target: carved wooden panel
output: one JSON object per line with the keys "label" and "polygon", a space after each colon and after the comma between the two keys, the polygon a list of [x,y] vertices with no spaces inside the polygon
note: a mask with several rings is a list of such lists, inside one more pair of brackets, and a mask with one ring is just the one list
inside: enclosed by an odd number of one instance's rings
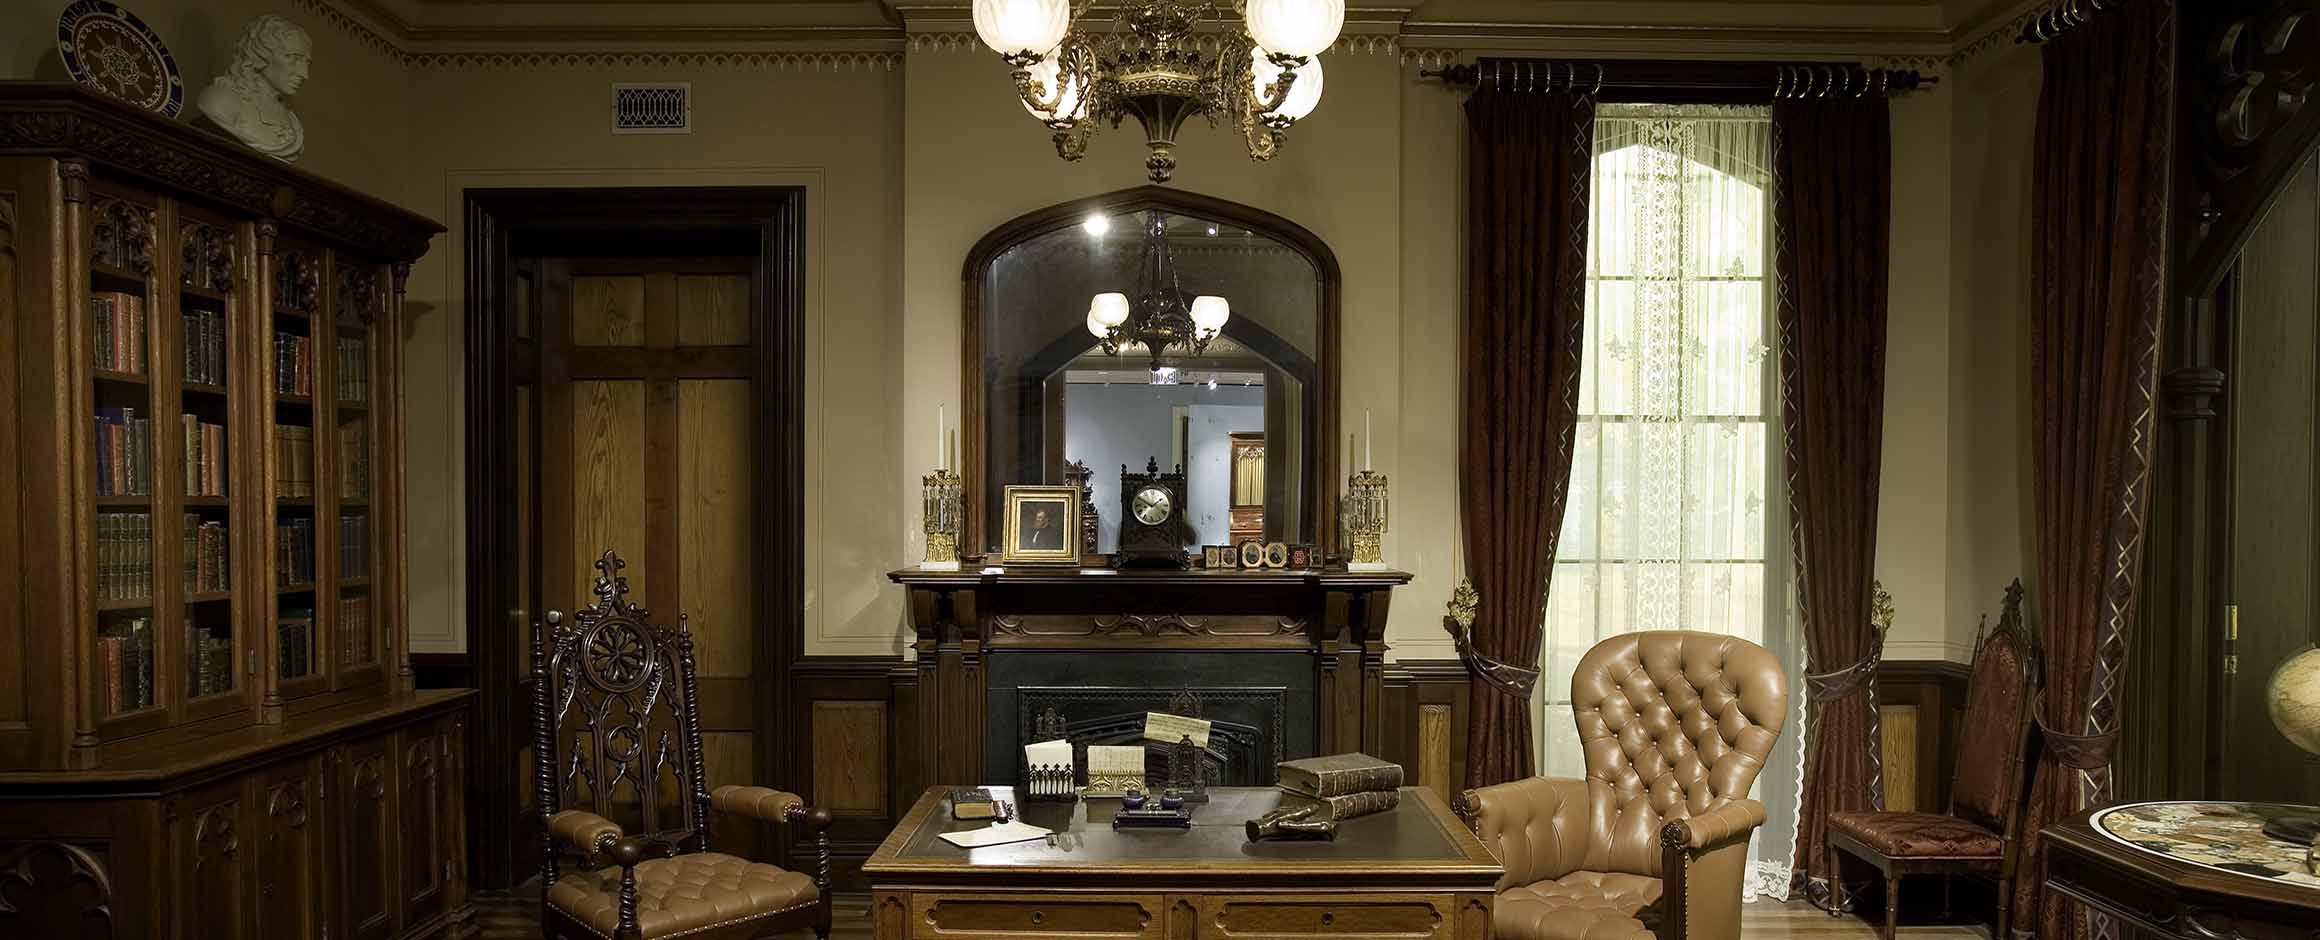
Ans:
{"label": "carved wooden panel", "polygon": [[707,677],[749,676],[753,670],[755,592],[750,588],[756,572],[751,542],[751,394],[748,380],[679,380],[676,389],[679,415],[677,471],[681,476],[682,504],[676,521],[682,564],[678,571],[680,604],[698,646],[698,676]]}
{"label": "carved wooden panel", "polygon": [[153,252],[156,234],[156,212],[152,207],[136,204],[110,194],[98,193],[91,202],[91,260],[98,264],[141,274],[150,273],[154,262]]}
{"label": "carved wooden panel", "polygon": [[875,816],[887,811],[887,703],[883,701],[818,701],[811,704],[810,737],[813,749],[811,801],[837,814]]}
{"label": "carved wooden panel", "polygon": [[913,938],[958,938],[976,940],[1012,940],[1043,935],[1088,940],[1095,938],[1127,938],[1159,940],[1163,924],[1163,897],[1156,895],[1088,895],[1036,897],[962,894],[916,894],[911,897]]}
{"label": "carved wooden panel", "polygon": [[441,911],[450,875],[450,860],[444,838],[450,780],[447,737],[441,725],[420,725],[401,732],[401,757],[398,765],[400,800],[396,831],[399,851],[404,923],[414,924]]}
{"label": "carved wooden panel", "polygon": [[228,293],[235,289],[236,238],[232,227],[195,219],[181,218],[178,225],[180,253],[180,281],[183,286]]}
{"label": "carved wooden panel", "polygon": [[1452,723],[1453,711],[1450,704],[1426,704],[1420,706],[1418,712],[1418,737],[1419,749],[1416,784],[1430,788],[1447,801],[1455,789],[1463,790],[1463,782],[1451,780]]}
{"label": "carved wooden panel", "polygon": [[1918,764],[1918,707],[1914,705],[1886,705],[1879,709],[1879,728],[1881,732],[1881,757],[1885,780],[1886,810],[1902,812],[1918,810],[1918,776],[1921,770]]}
{"label": "carved wooden panel", "polygon": [[275,256],[273,301],[275,308],[311,315],[321,311],[321,252],[307,247],[292,247],[278,251]]}
{"label": "carved wooden panel", "polygon": [[179,935],[184,940],[221,940],[247,936],[249,862],[243,846],[244,802],[240,780],[230,780],[191,792],[164,812],[177,814],[176,867],[185,874],[178,883],[181,893],[177,903]]}
{"label": "carved wooden panel", "polygon": [[0,937],[66,937],[84,940],[112,937],[114,924],[111,878],[99,854],[81,846],[51,841],[0,846]]}
{"label": "carved wooden panel", "polygon": [[392,735],[383,735],[344,746],[335,753],[331,791],[339,814],[335,853],[345,867],[340,887],[339,919],[347,936],[356,940],[391,936],[396,929],[395,840],[390,744]]}
{"label": "carved wooden panel", "polygon": [[265,772],[257,780],[260,797],[256,836],[257,920],[260,936],[266,940],[315,940],[323,935],[316,874],[322,869],[320,833],[323,807],[316,764],[309,761],[298,761]]}
{"label": "carved wooden panel", "polygon": [[1417,895],[1277,896],[1209,896],[1202,898],[1204,924],[1213,928],[1206,935],[1221,940],[1229,938],[1270,938],[1357,935],[1367,938],[1449,938],[1453,935],[1453,900],[1449,895]]}
{"label": "carved wooden panel", "polygon": [[[639,381],[585,381],[572,384],[570,473],[574,540],[569,547],[574,584],[588,585],[594,579],[593,565],[604,551],[614,550],[630,563],[630,601],[641,606],[651,606],[651,548],[646,539],[646,386]],[[577,599],[549,598],[551,607],[565,607]]]}

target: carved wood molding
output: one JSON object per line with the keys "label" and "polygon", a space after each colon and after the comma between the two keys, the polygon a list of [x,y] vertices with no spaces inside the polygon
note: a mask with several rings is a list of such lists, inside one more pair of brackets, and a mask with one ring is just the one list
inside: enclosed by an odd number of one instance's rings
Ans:
{"label": "carved wood molding", "polygon": [[430,220],[265,157],[218,136],[181,123],[158,119],[65,84],[29,84],[0,91],[0,155],[80,156],[108,171],[190,193],[251,215],[277,217],[332,241],[385,258],[408,259],[424,254],[430,238],[443,228]]}
{"label": "carved wood molding", "polygon": [[112,890],[109,875],[101,861],[83,847],[55,841],[23,843],[0,856],[0,931],[13,936],[87,936],[91,927],[102,927],[108,936],[114,923],[110,905]]}
{"label": "carved wood molding", "polygon": [[1240,647],[1251,646],[1306,647],[1311,625],[1303,618],[1269,615],[1189,615],[1166,613],[1162,614],[1071,615],[1034,614],[993,616],[990,620],[991,646],[1085,646],[1090,641],[1117,641],[1146,645]]}
{"label": "carved wood molding", "polygon": [[2183,48],[2177,123],[2183,138],[2183,161],[2188,165],[2179,246],[2178,292],[2196,297],[2208,293],[2232,267],[2242,247],[2280,191],[2282,181],[2299,166],[2320,138],[2320,107],[2310,106],[2320,58],[2320,0],[2214,0],[2184,7],[2180,38]]}

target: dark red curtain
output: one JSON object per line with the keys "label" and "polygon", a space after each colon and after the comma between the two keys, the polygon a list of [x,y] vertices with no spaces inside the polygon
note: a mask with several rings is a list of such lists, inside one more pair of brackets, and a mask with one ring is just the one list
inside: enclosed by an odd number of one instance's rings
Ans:
{"label": "dark red curtain", "polygon": [[1889,111],[1885,97],[1777,101],[1772,112],[1773,253],[1787,480],[1798,601],[1809,655],[1808,737],[1794,865],[1809,897],[1823,895],[1829,875],[1825,846],[1826,818],[1833,812],[1878,808],[1873,682],[1878,648],[1871,617],[1882,437],[1887,326],[1891,171]]}
{"label": "dark red curtain", "polygon": [[1568,93],[1503,93],[1484,87],[1467,104],[1469,178],[1467,295],[1460,480],[1467,569],[1480,598],[1467,657],[1472,672],[1467,786],[1485,786],[1532,775],[1530,692],[1542,643],[1544,597],[1564,513],[1572,454],[1583,337],[1586,249],[1594,101]]}
{"label": "dark red curtain", "polygon": [[2147,506],[2166,256],[2166,194],[2173,37],[2171,4],[2162,0],[2129,0],[2046,43],[2033,166],[2031,377],[2036,596],[2045,650],[2038,758],[2022,831],[2025,841],[2015,899],[2016,920],[2045,938],[2065,939],[2084,926],[2077,909],[2059,894],[2042,892],[2040,828],[2110,800],[2110,756],[2118,725],[2126,629],[2132,623]]}

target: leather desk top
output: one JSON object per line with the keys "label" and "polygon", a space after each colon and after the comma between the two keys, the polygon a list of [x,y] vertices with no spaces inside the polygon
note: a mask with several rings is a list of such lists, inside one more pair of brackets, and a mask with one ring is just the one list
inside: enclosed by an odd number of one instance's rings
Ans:
{"label": "leather desk top", "polygon": [[1281,794],[1274,788],[1212,788],[1210,802],[1192,805],[1193,828],[1113,830],[1110,824],[1118,800],[1082,800],[1071,804],[1016,801],[1011,787],[990,787],[996,797],[1015,803],[1019,820],[1055,831],[1055,838],[962,850],[940,839],[942,833],[983,827],[986,822],[952,820],[945,799],[949,786],[929,789],[862,868],[875,885],[903,880],[954,883],[1012,883],[1034,873],[1042,883],[1124,881],[1156,887],[1215,881],[1240,884],[1304,880],[1323,874],[1356,879],[1369,874],[1403,885],[1428,884],[1488,889],[1503,872],[1499,864],[1432,790],[1405,786],[1397,809],[1341,822],[1334,842],[1247,842],[1243,822],[1279,806]]}

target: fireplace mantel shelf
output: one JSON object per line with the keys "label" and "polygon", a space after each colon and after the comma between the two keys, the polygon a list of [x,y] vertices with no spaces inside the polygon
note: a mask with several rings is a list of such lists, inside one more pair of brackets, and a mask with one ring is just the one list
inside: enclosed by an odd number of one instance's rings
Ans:
{"label": "fireplace mantel shelf", "polygon": [[1277,587],[1311,587],[1332,590],[1368,590],[1407,585],[1413,575],[1399,571],[1352,571],[1321,569],[1209,570],[1131,569],[992,566],[962,571],[932,571],[909,567],[889,572],[888,577],[897,584],[931,590],[956,589],[982,586],[1135,584],[1142,586],[1172,586],[1223,587],[1230,585]]}

